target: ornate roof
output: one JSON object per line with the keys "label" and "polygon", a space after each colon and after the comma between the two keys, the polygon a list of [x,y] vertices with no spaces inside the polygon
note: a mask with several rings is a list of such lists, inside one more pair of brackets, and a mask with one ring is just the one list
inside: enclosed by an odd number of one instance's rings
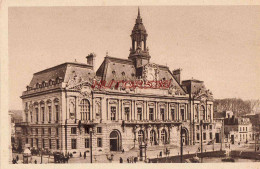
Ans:
{"label": "ornate roof", "polygon": [[136,34],[140,34],[141,33],[147,35],[146,30],[142,22],[142,19],[140,15],[140,10],[138,6],[138,14],[135,25],[134,26],[132,31],[132,35]]}

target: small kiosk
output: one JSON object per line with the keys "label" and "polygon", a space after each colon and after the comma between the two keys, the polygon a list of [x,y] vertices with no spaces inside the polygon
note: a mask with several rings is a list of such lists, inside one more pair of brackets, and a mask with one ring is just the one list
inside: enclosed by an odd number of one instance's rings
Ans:
{"label": "small kiosk", "polygon": [[31,152],[29,148],[30,146],[26,144],[25,147],[25,149],[23,153],[23,163],[26,164],[33,162],[32,161],[32,157]]}

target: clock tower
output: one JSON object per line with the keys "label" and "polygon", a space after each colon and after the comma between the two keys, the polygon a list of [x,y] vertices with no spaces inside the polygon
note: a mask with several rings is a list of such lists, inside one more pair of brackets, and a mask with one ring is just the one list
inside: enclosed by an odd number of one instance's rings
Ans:
{"label": "clock tower", "polygon": [[132,31],[131,36],[132,42],[132,46],[130,49],[130,53],[128,58],[134,61],[135,65],[136,69],[137,68],[144,65],[148,63],[151,57],[149,54],[149,51],[147,46],[146,45],[147,37],[148,35],[144,26],[142,22],[142,19],[140,15],[140,10],[138,7],[138,14],[135,25]]}

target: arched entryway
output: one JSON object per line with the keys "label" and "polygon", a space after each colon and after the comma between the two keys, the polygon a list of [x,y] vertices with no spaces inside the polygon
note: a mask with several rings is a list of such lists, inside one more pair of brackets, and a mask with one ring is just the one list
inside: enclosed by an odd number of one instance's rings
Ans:
{"label": "arched entryway", "polygon": [[156,132],[153,130],[151,130],[150,133],[150,141],[151,145],[156,145]]}
{"label": "arched entryway", "polygon": [[188,130],[186,128],[182,128],[182,133],[181,131],[182,135],[182,141],[183,145],[188,145],[189,144],[188,135]]}
{"label": "arched entryway", "polygon": [[120,151],[121,149],[121,135],[119,131],[115,130],[113,130],[110,134],[110,151]]}

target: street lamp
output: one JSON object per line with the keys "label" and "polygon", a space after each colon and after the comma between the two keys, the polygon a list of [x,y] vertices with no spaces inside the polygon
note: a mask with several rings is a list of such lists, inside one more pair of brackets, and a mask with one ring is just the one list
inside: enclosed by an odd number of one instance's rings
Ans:
{"label": "street lamp", "polygon": [[201,135],[201,164],[203,161],[202,155],[203,151],[203,134],[202,130],[203,126],[203,120],[200,121]]}
{"label": "street lamp", "polygon": [[183,146],[182,133],[183,135],[182,131],[182,127],[181,125],[180,136],[181,134],[180,139],[180,150],[181,160],[181,164],[183,161]]}
{"label": "street lamp", "polygon": [[94,132],[93,128],[90,128],[90,163],[94,162],[93,161],[93,157],[92,146],[92,135]]}

